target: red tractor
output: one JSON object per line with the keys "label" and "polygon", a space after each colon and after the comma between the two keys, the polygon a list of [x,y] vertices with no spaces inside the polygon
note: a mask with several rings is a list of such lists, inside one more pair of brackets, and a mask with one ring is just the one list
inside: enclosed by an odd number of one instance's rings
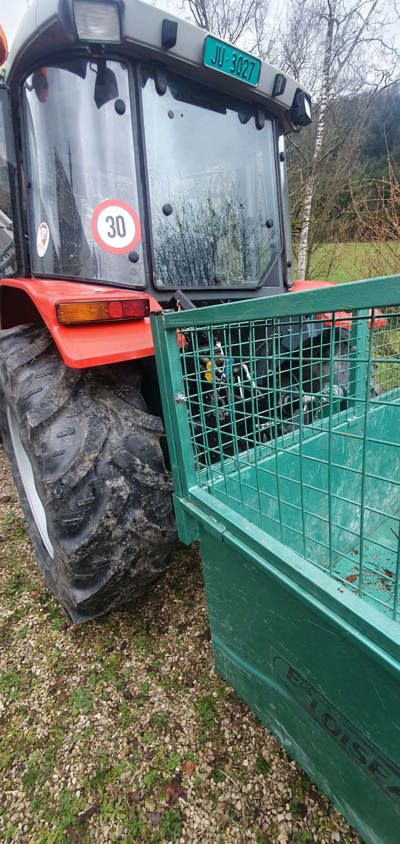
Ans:
{"label": "red tractor", "polygon": [[13,43],[0,93],[0,351],[1,431],[38,559],[46,581],[74,622],[85,621],[144,592],[169,564],[175,533],[168,463],[149,314],[163,308],[185,308],[281,293],[290,290],[292,258],[284,143],[285,134],[311,122],[311,100],[297,82],[275,68],[191,25],[137,0],[35,0],[26,12]]}

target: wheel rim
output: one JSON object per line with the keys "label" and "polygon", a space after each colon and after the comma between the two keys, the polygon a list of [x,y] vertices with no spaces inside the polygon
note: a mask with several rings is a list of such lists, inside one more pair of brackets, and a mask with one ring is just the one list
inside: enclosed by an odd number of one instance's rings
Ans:
{"label": "wheel rim", "polygon": [[53,548],[48,534],[46,514],[42,503],[36,488],[32,466],[21,440],[17,421],[9,406],[6,409],[8,423],[14,452],[24,490],[28,500],[35,523],[43,543],[49,555],[53,558],[54,554]]}

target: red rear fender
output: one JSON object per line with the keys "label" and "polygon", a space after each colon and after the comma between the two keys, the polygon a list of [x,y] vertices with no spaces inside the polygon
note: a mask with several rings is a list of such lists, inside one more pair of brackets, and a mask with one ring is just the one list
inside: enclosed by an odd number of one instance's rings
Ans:
{"label": "red rear fender", "polygon": [[44,322],[51,334],[65,364],[73,368],[84,368],[147,357],[155,354],[150,323],[149,319],[93,325],[63,326],[57,321],[56,304],[60,302],[148,298],[151,312],[161,311],[160,306],[155,299],[144,293],[97,285],[46,279],[17,279],[13,278],[0,280],[0,328],[8,328],[28,322]]}

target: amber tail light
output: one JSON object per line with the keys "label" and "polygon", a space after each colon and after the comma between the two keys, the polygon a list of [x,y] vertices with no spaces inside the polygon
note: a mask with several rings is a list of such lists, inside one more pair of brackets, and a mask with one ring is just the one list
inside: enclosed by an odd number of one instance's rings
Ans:
{"label": "amber tail light", "polygon": [[114,321],[121,321],[141,319],[149,316],[150,310],[149,300],[144,298],[139,298],[135,299],[124,299],[101,301],[79,301],[61,302],[56,305],[57,320],[64,325],[68,325],[94,323],[102,323]]}

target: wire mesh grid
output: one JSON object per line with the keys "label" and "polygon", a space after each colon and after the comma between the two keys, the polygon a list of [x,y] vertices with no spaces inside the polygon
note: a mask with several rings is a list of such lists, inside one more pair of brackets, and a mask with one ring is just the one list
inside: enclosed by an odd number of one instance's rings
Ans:
{"label": "wire mesh grid", "polygon": [[198,484],[262,530],[276,538],[396,620],[399,614],[400,558],[400,306],[383,312],[374,309],[345,313],[341,312],[233,322],[181,329],[181,361],[188,416]]}

